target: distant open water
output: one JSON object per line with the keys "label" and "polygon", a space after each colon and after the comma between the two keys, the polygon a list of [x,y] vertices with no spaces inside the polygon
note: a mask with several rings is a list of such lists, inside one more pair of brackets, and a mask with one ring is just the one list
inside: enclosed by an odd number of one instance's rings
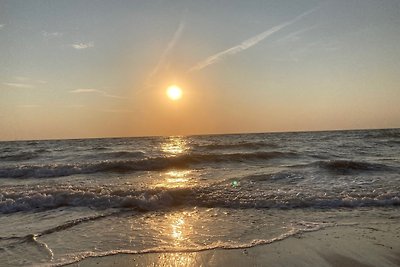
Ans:
{"label": "distant open water", "polygon": [[86,257],[122,253],[144,253],[162,251],[196,251],[214,248],[238,248],[270,243],[303,231],[316,230],[336,222],[337,213],[345,209],[357,212],[370,209],[398,210],[400,203],[400,129],[379,130],[221,135],[67,140],[0,142],[0,265],[24,266],[29,265],[57,265],[78,261]]}

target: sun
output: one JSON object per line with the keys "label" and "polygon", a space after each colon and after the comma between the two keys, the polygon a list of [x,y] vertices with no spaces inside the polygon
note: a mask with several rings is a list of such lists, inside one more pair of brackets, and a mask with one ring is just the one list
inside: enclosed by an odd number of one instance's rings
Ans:
{"label": "sun", "polygon": [[166,91],[167,96],[172,100],[179,100],[182,96],[182,89],[175,85],[172,85],[168,87]]}

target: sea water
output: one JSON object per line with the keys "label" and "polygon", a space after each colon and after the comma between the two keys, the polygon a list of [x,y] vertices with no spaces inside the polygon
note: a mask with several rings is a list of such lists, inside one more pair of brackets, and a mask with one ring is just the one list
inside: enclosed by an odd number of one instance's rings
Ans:
{"label": "sea water", "polygon": [[359,224],[366,220],[399,220],[400,192],[400,129],[347,131],[278,133],[126,138],[0,142],[0,266],[61,265],[79,261],[85,258],[123,253],[135,254],[171,251],[199,251],[218,248],[223,249],[245,248],[270,243],[303,233],[343,224]]}

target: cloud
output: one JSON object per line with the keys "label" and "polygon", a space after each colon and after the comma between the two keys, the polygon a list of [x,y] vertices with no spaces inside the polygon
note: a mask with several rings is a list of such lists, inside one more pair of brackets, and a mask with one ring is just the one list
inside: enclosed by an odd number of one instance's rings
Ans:
{"label": "cloud", "polygon": [[295,32],[290,33],[287,35],[277,40],[277,43],[294,42],[300,39],[300,36],[304,33],[312,30],[318,27],[316,26],[312,26],[310,27],[304,28]]}
{"label": "cloud", "polygon": [[42,31],[42,35],[47,39],[58,38],[63,36],[63,33],[59,32],[50,32]]}
{"label": "cloud", "polygon": [[85,89],[77,89],[69,91],[71,93],[77,94],[86,93],[92,93],[101,95],[105,97],[120,99],[127,99],[124,97],[108,94],[107,92],[101,90],[88,88],[83,88]]}
{"label": "cloud", "polygon": [[94,47],[94,43],[93,42],[90,42],[86,43],[79,43],[71,44],[70,46],[74,48],[74,49],[81,50]]}
{"label": "cloud", "polygon": [[189,69],[188,72],[197,71],[202,69],[208,66],[218,62],[228,56],[233,55],[248,49],[253,46],[257,44],[273,34],[294,23],[313,12],[318,8],[315,8],[311,10],[304,13],[289,21],[283,23],[265,31],[248,39],[237,45],[213,55],[206,58],[205,60],[201,61]]}
{"label": "cloud", "polygon": [[5,24],[0,24],[0,29],[4,28],[5,26]]}
{"label": "cloud", "polygon": [[4,82],[3,84],[10,87],[21,88],[28,89],[33,88],[35,87],[31,84],[21,83],[8,82]]}
{"label": "cloud", "polygon": [[148,79],[150,79],[158,73],[161,68],[165,66],[165,61],[168,59],[169,55],[173,49],[180,38],[181,35],[184,29],[185,25],[182,19],[174,33],[171,40],[169,42],[165,48],[156,66],[152,72],[150,74]]}
{"label": "cloud", "polygon": [[3,85],[10,87],[25,89],[29,89],[33,88],[40,87],[47,83],[47,81],[41,80],[35,80],[28,77],[22,76],[15,76],[11,79],[15,81],[7,82],[3,82]]}
{"label": "cloud", "polygon": [[96,92],[100,92],[99,90],[93,89],[74,89],[76,90],[71,90],[70,93],[89,93]]}

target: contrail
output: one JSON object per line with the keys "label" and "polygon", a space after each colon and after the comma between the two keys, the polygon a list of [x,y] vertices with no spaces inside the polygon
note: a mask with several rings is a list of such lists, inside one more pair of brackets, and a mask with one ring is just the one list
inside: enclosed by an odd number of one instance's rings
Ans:
{"label": "contrail", "polygon": [[149,80],[158,73],[158,72],[165,64],[165,62],[173,48],[174,48],[182,33],[184,29],[185,25],[183,19],[182,19],[172,38],[169,43],[168,43],[159,60],[156,66],[149,76],[148,79]]}
{"label": "contrail", "polygon": [[308,15],[316,10],[318,8],[314,8],[304,13],[289,21],[276,26],[259,34],[244,41],[240,44],[223,51],[211,56],[191,67],[188,71],[189,72],[200,70],[208,66],[217,62],[230,55],[233,55],[240,52],[245,50],[255,45],[273,34],[290,25]]}

